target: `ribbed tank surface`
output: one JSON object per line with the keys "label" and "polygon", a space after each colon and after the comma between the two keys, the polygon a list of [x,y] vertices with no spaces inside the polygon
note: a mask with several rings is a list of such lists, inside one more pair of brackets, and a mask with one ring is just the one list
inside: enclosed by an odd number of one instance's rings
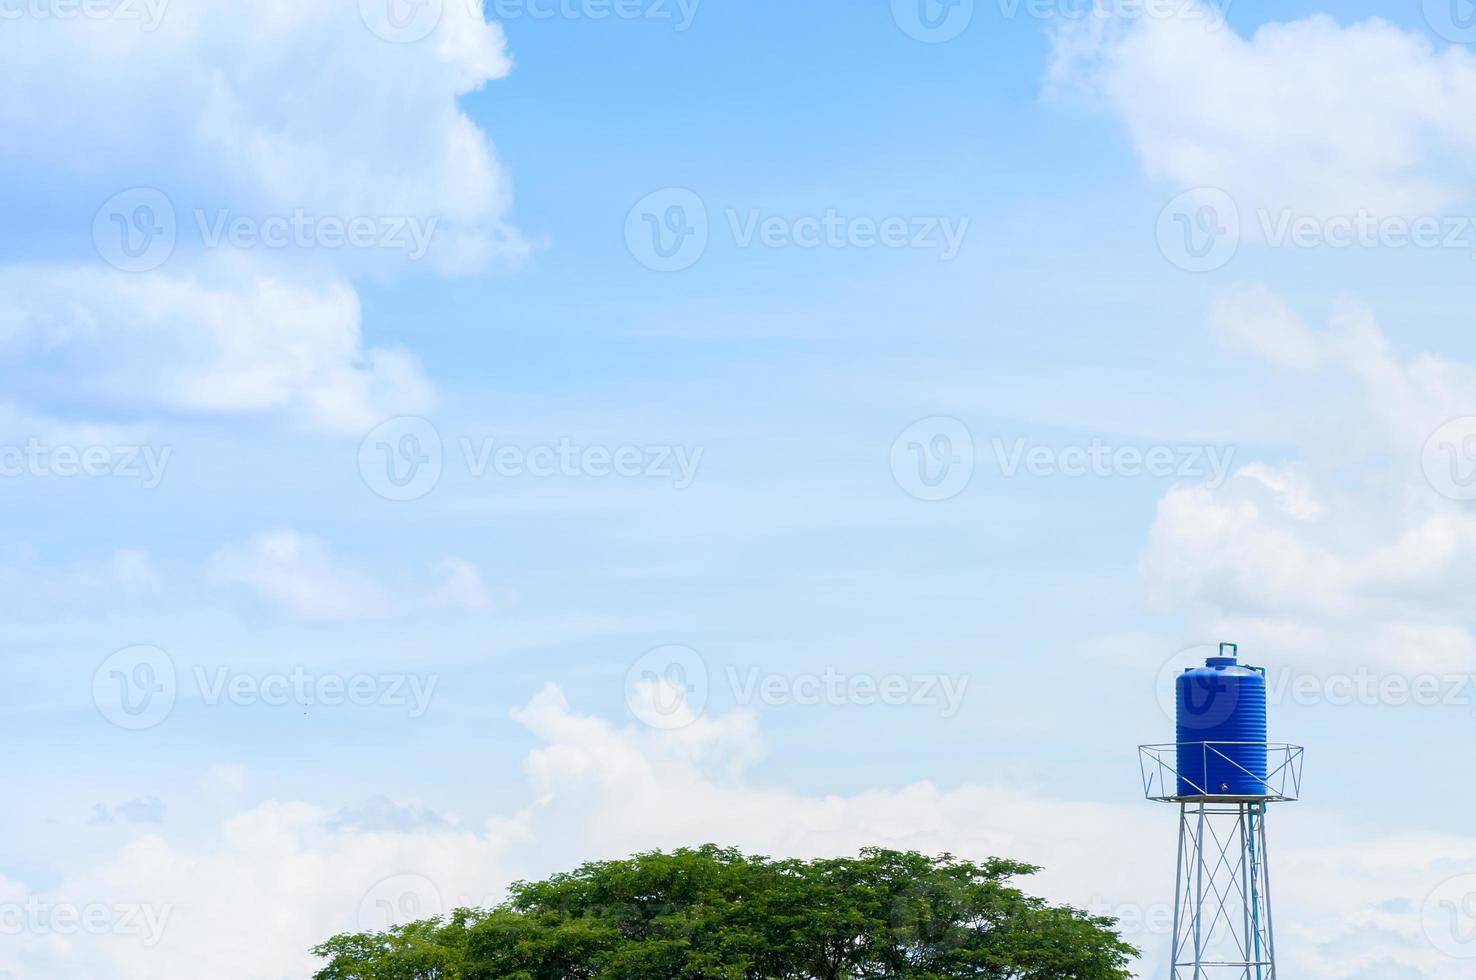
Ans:
{"label": "ribbed tank surface", "polygon": [[1266,680],[1262,670],[1241,665],[1234,656],[1226,656],[1208,658],[1205,667],[1188,669],[1178,677],[1176,690],[1179,791],[1180,797],[1259,797],[1271,794],[1267,785],[1268,766],[1267,751],[1268,732]]}

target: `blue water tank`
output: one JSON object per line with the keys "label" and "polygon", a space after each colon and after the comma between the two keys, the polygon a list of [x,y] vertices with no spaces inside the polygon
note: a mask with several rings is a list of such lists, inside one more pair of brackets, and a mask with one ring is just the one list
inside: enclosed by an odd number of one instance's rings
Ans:
{"label": "blue water tank", "polygon": [[1221,644],[1220,655],[1208,659],[1204,668],[1189,668],[1178,677],[1176,686],[1179,793],[1180,797],[1263,797],[1271,794],[1267,784],[1268,767],[1267,748],[1268,734],[1266,677],[1262,669],[1239,665],[1235,644]]}

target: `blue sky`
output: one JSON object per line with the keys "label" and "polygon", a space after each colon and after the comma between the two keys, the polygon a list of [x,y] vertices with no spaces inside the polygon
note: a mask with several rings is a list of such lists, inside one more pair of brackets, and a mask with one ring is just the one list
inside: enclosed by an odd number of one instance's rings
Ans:
{"label": "blue sky", "polygon": [[[92,19],[45,1],[0,9],[0,84],[24,97],[1,105],[0,468],[39,445],[48,461],[0,476],[6,667],[0,718],[16,792],[0,823],[0,909],[103,908],[107,928],[80,937],[27,917],[0,951],[0,976],[306,976],[310,944],[336,931],[376,926],[377,899],[427,909],[495,899],[508,881],[634,850],[716,840],[770,853],[839,853],[874,843],[1039,862],[1050,897],[1133,917],[1170,900],[1173,815],[1138,800],[1136,744],[1169,740],[1165,680],[1224,639],[1273,671],[1273,737],[1310,745],[1307,801],[1277,814],[1278,912],[1288,968],[1307,978],[1461,977],[1476,933],[1441,918],[1444,900],[1475,892],[1470,787],[1450,776],[1475,715],[1469,451],[1476,397],[1469,178],[1476,168],[1475,59],[1436,5],[1233,3],[1223,24],[1189,1],[1081,18],[1079,4],[965,4],[946,42],[910,36],[907,3],[700,3],[685,30],[662,18],[528,16],[529,7],[265,2],[240,10],[206,0],[114,4]],[[707,245],[662,273],[641,237],[675,200],[707,218]],[[1203,211],[1239,225],[1207,271],[1190,271],[1174,235]],[[1325,238],[1361,214],[1384,230],[1349,247],[1271,241],[1282,218]],[[1093,447],[1170,459],[1156,475],[1129,457],[1082,477],[1069,467]],[[360,680],[368,703],[324,703],[295,692],[294,676],[329,685],[329,702]],[[1401,245],[1390,227],[1432,221],[1452,247]],[[560,446],[597,451],[565,475],[532,475]],[[244,939],[265,910],[293,910],[271,945]],[[57,450],[98,453],[100,476],[72,475]],[[335,245],[333,223],[368,222],[368,245]],[[788,237],[830,220],[840,238],[805,248]],[[863,247],[888,219],[906,231],[898,247]],[[168,921],[154,936],[123,924],[137,907]],[[1134,930],[1155,976],[1163,931]],[[430,229],[423,258],[399,246],[408,227]],[[864,686],[804,704],[831,676]],[[262,245],[297,216],[307,238]],[[638,476],[609,473],[622,450]]]}

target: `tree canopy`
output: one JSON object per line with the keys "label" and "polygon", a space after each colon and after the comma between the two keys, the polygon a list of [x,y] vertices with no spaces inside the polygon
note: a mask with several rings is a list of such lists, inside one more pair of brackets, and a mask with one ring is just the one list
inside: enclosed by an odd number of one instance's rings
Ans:
{"label": "tree canopy", "polygon": [[384,933],[339,935],[313,950],[327,962],[314,980],[859,980],[873,978],[1016,980],[1126,980],[1134,950],[1114,933],[1115,921],[1030,897],[1010,883],[1039,869],[1000,858],[981,863],[881,849],[866,849],[856,858],[775,861],[709,845],[698,849],[647,853],[625,860],[591,863],[541,882],[514,884],[505,903],[493,909],[459,909],[446,919],[413,923]]}

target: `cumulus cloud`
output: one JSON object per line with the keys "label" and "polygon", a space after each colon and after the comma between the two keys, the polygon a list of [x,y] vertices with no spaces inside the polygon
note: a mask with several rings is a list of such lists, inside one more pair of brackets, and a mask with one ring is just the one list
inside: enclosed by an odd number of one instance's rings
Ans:
{"label": "cumulus cloud", "polygon": [[447,558],[438,563],[436,570],[442,581],[434,589],[430,601],[432,606],[475,612],[491,609],[492,601],[478,569],[473,563],[460,558]]}
{"label": "cumulus cloud", "polygon": [[0,241],[0,369],[21,378],[44,356],[52,402],[85,390],[87,406],[208,414],[278,413],[310,428],[359,431],[388,415],[427,411],[432,392],[415,359],[401,350],[363,345],[354,279],[430,271],[458,275],[527,251],[507,219],[512,194],[489,139],[466,114],[458,100],[510,71],[503,33],[472,3],[439,3],[424,36],[407,41],[362,16],[359,3],[172,0],[121,5],[113,16],[10,18],[0,34],[0,87],[32,94],[0,105],[0,202],[27,214],[30,237],[49,244],[41,250]]}
{"label": "cumulus cloud", "polygon": [[[413,43],[394,43],[374,31],[356,3],[265,0],[247,5],[221,0],[169,0],[152,28],[126,17],[57,19],[9,18],[0,40],[0,86],[36,96],[0,106],[0,126],[9,136],[0,152],[13,193],[84,190],[99,206],[114,193],[139,184],[157,188],[172,200],[186,226],[195,207],[254,217],[285,214],[299,208],[315,216],[434,218],[444,239],[435,249],[451,266],[473,266],[516,239],[504,222],[511,195],[489,140],[462,110],[456,99],[506,75],[511,66],[500,26],[486,21],[479,5],[457,2],[434,5],[440,14],[429,35]],[[87,146],[107,147],[105,155],[77,152]]]}
{"label": "cumulus cloud", "polygon": [[98,824],[110,824],[119,822],[136,823],[162,823],[166,810],[165,804],[155,796],[133,800],[110,808],[100,803],[93,806],[91,822]]}
{"label": "cumulus cloud", "polygon": [[[1292,458],[1249,463],[1222,487],[1180,486],[1161,500],[1141,565],[1152,596],[1162,609],[1186,610],[1208,631],[1231,630],[1274,655],[1334,656],[1409,670],[1456,671],[1476,666],[1475,622],[1467,600],[1476,572],[1476,517],[1440,489],[1442,457],[1425,452],[1437,432],[1476,414],[1476,369],[1427,354],[1400,355],[1382,332],[1369,309],[1340,304],[1325,329],[1313,329],[1276,297],[1258,289],[1222,301],[1210,321],[1227,345],[1265,363],[1272,372],[1266,392],[1287,391],[1280,422]],[[1476,462],[1457,455],[1452,466]]]}
{"label": "cumulus cloud", "polygon": [[[767,787],[752,778],[750,764],[758,731],[743,715],[708,719],[682,734],[619,724],[573,711],[558,688],[549,687],[515,715],[541,743],[527,758],[530,804],[468,831],[415,807],[383,801],[337,813],[303,802],[267,802],[231,818],[205,843],[145,834],[40,896],[54,903],[81,896],[145,904],[165,926],[152,946],[136,935],[77,936],[64,944],[24,932],[0,948],[0,967],[20,980],[89,975],[156,980],[199,976],[268,977],[310,975],[314,962],[304,951],[334,932],[379,927],[406,915],[430,915],[459,906],[494,904],[513,879],[542,876],[584,860],[713,841],[772,855],[816,856],[849,853],[869,844],[982,857],[1004,854],[1047,866],[1032,887],[1056,900],[1152,923],[1171,894],[1173,813],[1158,810],[1161,839],[1144,832],[1148,803],[1113,806],[1044,798],[1004,786],[918,784],[827,796]],[[1476,843],[1467,840],[1295,841],[1295,832],[1278,839],[1278,907],[1289,926],[1283,942],[1288,970],[1311,980],[1332,980],[1373,962],[1422,969],[1429,980],[1456,980],[1458,964],[1438,954],[1422,935],[1419,912],[1453,860],[1476,857]],[[1155,929],[1129,925],[1128,938],[1150,950],[1148,964],[1158,963],[1168,938]],[[1376,924],[1385,934],[1357,949],[1338,948],[1355,932]],[[1400,909],[1388,904],[1392,895],[1408,899]],[[242,928],[243,915],[262,929]]]}
{"label": "cumulus cloud", "polygon": [[241,590],[269,609],[299,620],[344,622],[369,620],[436,610],[480,612],[491,607],[477,567],[462,559],[444,559],[429,577],[420,581],[382,581],[339,560],[322,539],[286,528],[259,533],[243,543],[224,546],[209,558],[208,571],[214,582]]}
{"label": "cumulus cloud", "polygon": [[379,796],[359,804],[341,809],[328,825],[330,829],[351,828],[369,832],[403,832],[421,829],[447,827],[450,822],[439,813],[414,803],[393,801],[387,797]]}
{"label": "cumulus cloud", "polygon": [[1292,312],[1283,300],[1264,288],[1252,288],[1225,297],[1218,301],[1211,318],[1211,326],[1228,349],[1260,357],[1278,368],[1313,370],[1322,363],[1322,342],[1302,319]]}
{"label": "cumulus cloud", "polygon": [[269,277],[213,281],[90,269],[0,268],[0,356],[23,365],[43,356],[60,375],[89,378],[91,396],[129,409],[224,415],[275,412],[288,423],[319,430],[362,432],[387,416],[430,411],[435,394],[412,354],[362,345],[359,301],[353,289],[340,282],[305,287]]}
{"label": "cumulus cloud", "polygon": [[390,594],[372,581],[335,561],[322,540],[285,529],[258,534],[242,545],[227,545],[210,558],[211,577],[222,583],[242,587],[263,602],[297,619],[339,621],[380,618],[391,610]]}
{"label": "cumulus cloud", "polygon": [[1121,117],[1148,174],[1184,188],[1215,187],[1229,192],[1243,208],[1289,209],[1298,214],[1323,217],[1357,215],[1362,208],[1376,215],[1429,216],[1467,196],[1476,145],[1476,118],[1468,110],[1476,96],[1476,57],[1460,46],[1436,47],[1426,36],[1374,18],[1346,26],[1323,14],[1289,23],[1266,23],[1246,38],[1229,27],[1207,3],[1177,5],[1178,16],[1096,17],[1068,21],[1056,35],[1049,87],[1053,92],[1085,94]]}

